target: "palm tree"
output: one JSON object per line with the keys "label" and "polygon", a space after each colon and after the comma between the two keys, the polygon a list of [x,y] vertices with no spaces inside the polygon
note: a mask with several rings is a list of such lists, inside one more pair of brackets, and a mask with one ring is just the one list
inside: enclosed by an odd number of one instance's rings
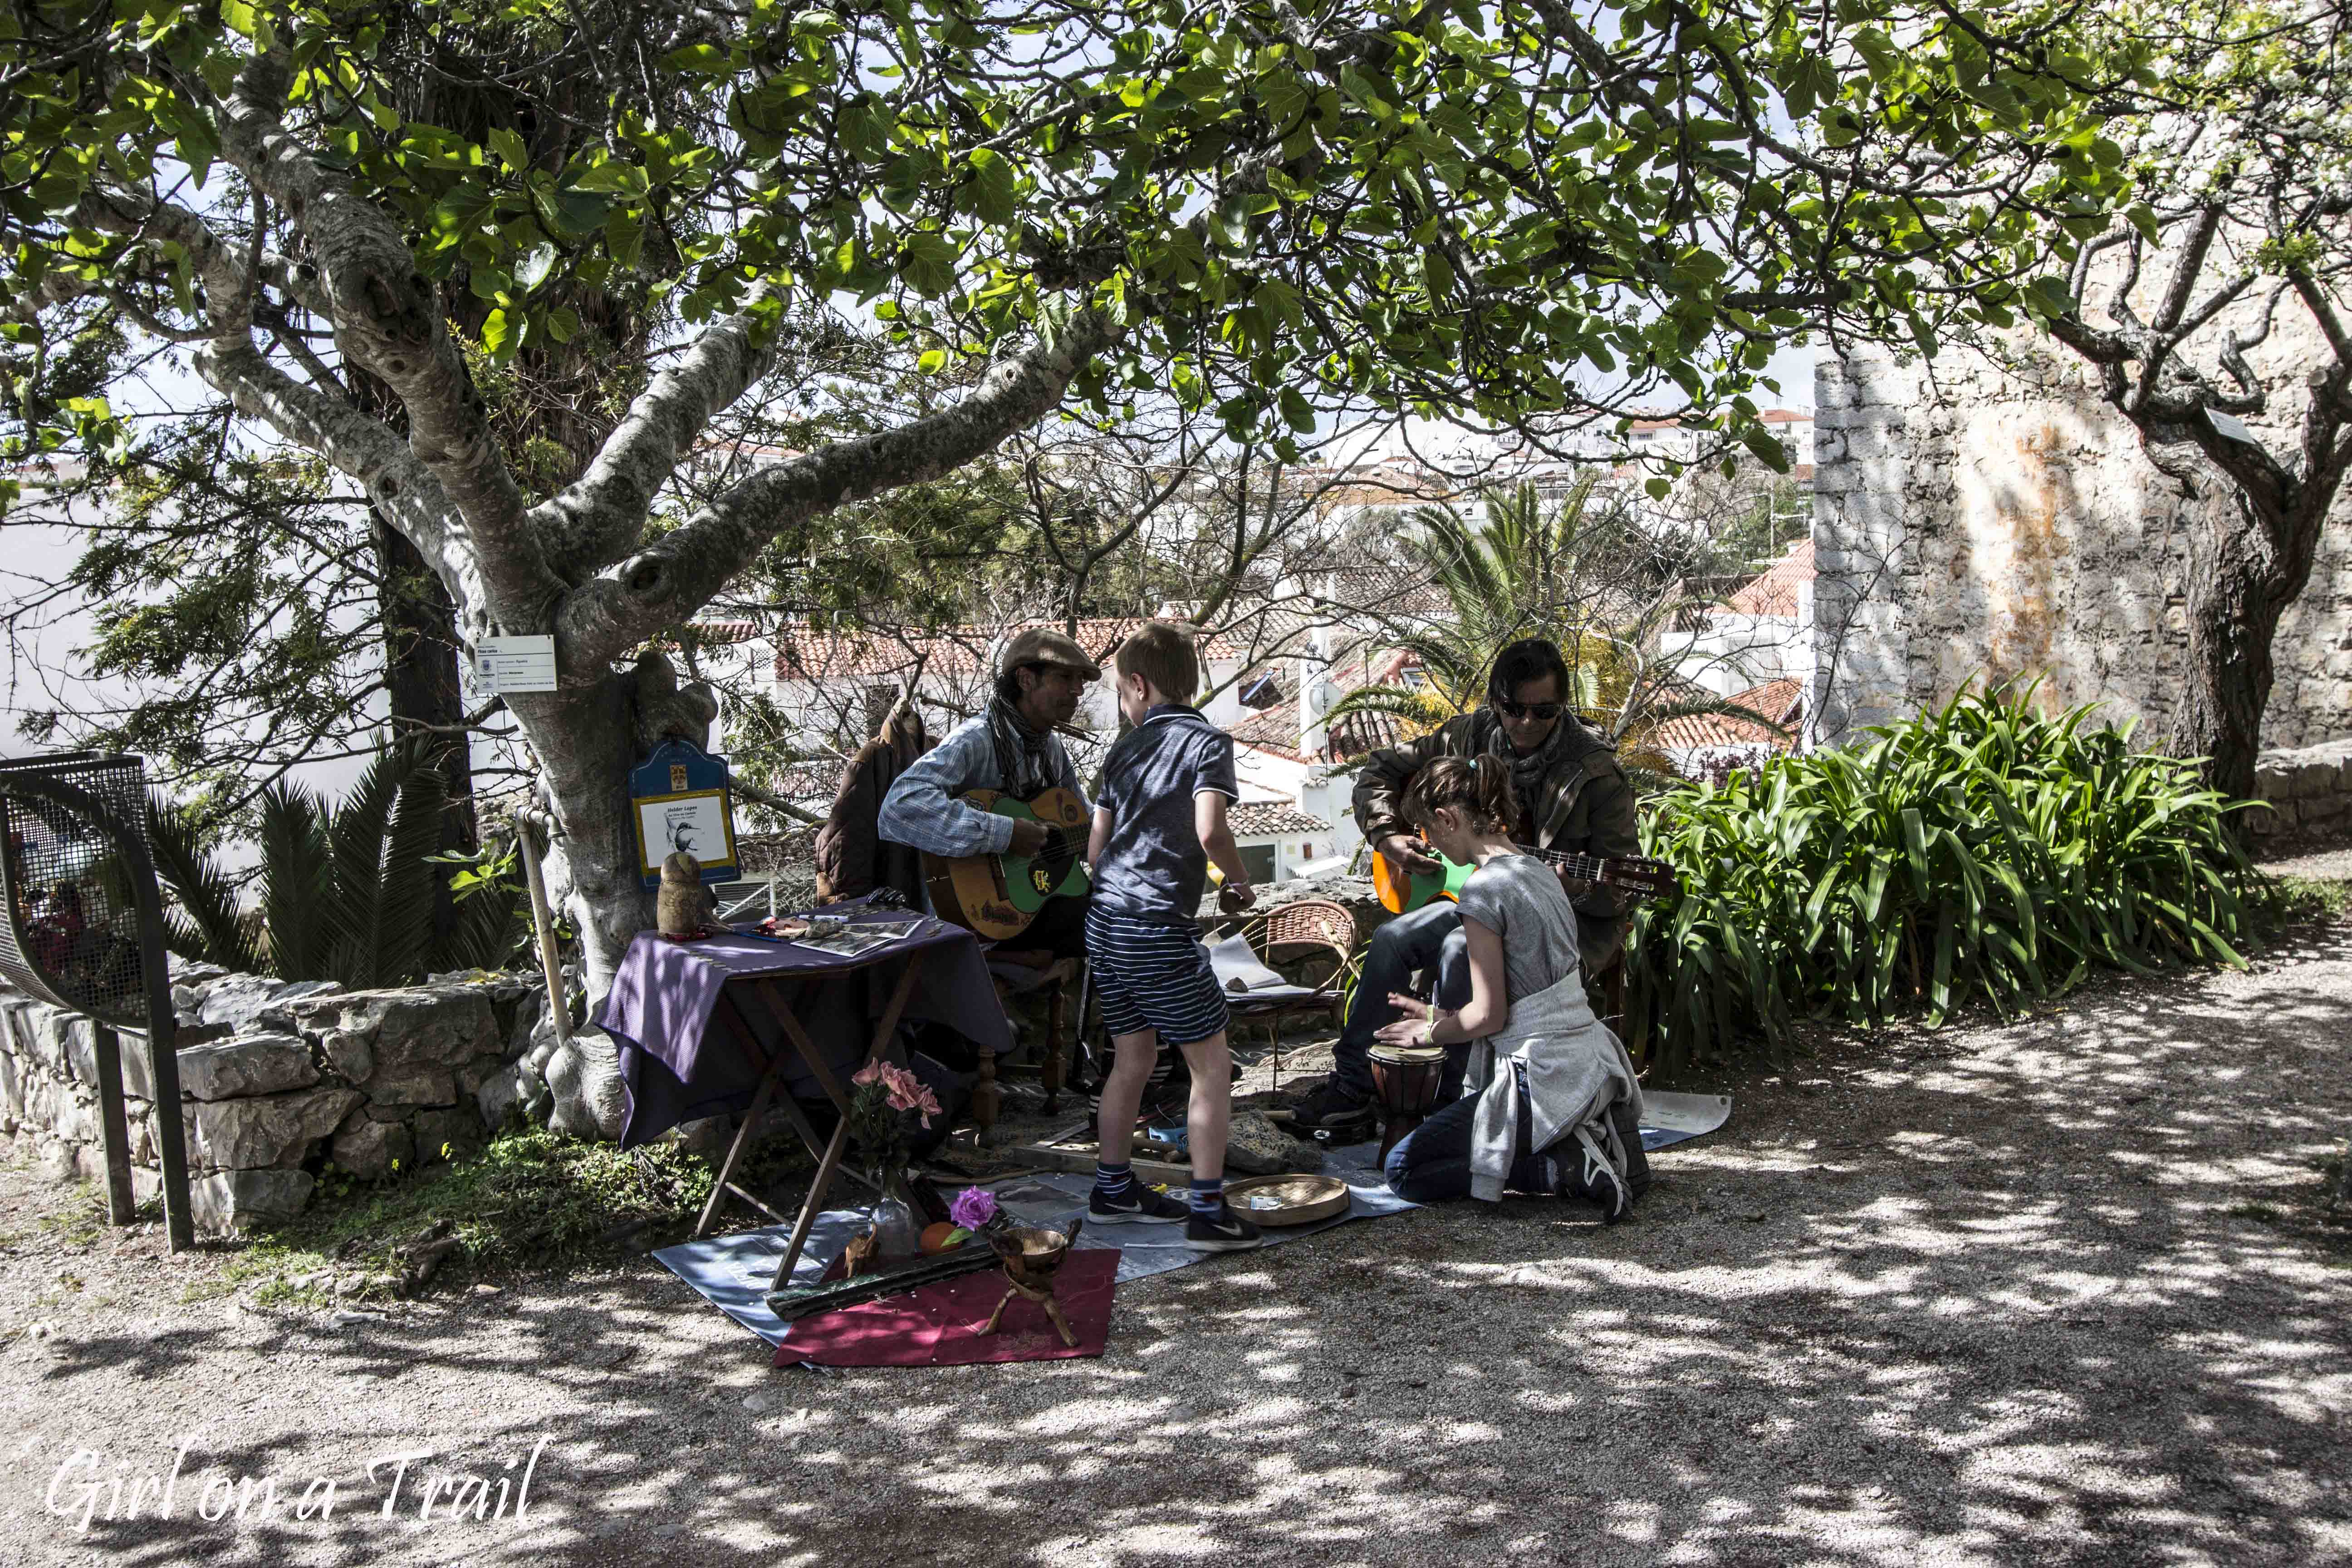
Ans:
{"label": "palm tree", "polygon": [[266,971],[286,980],[331,979],[355,990],[411,984],[437,970],[498,967],[520,941],[522,902],[517,884],[498,877],[473,877],[445,930],[435,929],[442,817],[450,803],[436,746],[411,738],[376,753],[352,791],[334,806],[283,781],[264,792],[259,804],[260,900],[256,912],[240,910],[236,885],[206,850],[191,815],[159,798],[150,801],[149,825],[158,873],[175,901],[169,943],[173,952],[235,969]]}
{"label": "palm tree", "polygon": [[1683,605],[1678,577],[1655,582],[1617,562],[1604,567],[1601,557],[1621,549],[1631,524],[1612,512],[1593,511],[1598,471],[1584,474],[1555,505],[1547,506],[1533,482],[1486,495],[1475,523],[1449,507],[1423,507],[1412,513],[1409,549],[1448,602],[1447,616],[1400,623],[1392,644],[1416,657],[1425,678],[1419,687],[1369,685],[1346,694],[1328,711],[1332,722],[1360,713],[1395,719],[1410,735],[1426,732],[1484,701],[1487,672],[1503,647],[1525,637],[1546,637],[1559,647],[1569,668],[1570,690],[1564,695],[1584,721],[1619,748],[1622,761],[1639,783],[1667,784],[1677,776],[1654,740],[1661,726],[1674,718],[1717,713],[1752,721],[1785,735],[1774,719],[1678,680],[1645,653],[1668,618]]}

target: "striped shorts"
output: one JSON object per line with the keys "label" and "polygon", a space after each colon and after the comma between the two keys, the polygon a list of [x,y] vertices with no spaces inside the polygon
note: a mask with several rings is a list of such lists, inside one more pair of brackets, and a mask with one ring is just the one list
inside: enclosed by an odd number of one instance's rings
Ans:
{"label": "striped shorts", "polygon": [[1210,963],[1207,949],[1191,929],[1139,920],[1095,907],[1089,909],[1087,922],[1087,957],[1105,1026],[1113,1037],[1154,1030],[1163,1044],[1181,1046],[1205,1039],[1227,1028],[1228,1005]]}

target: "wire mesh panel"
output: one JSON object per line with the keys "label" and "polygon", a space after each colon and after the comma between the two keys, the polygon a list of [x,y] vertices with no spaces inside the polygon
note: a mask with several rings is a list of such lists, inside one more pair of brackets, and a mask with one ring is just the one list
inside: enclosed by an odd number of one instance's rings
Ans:
{"label": "wire mesh panel", "polygon": [[145,1029],[148,1000],[132,870],[99,819],[57,802],[9,791],[10,781],[31,776],[71,786],[97,799],[121,826],[144,841],[145,786],[141,758],[83,752],[0,763],[0,889],[5,889],[6,919],[0,921],[0,973],[34,995],[118,1026]]}

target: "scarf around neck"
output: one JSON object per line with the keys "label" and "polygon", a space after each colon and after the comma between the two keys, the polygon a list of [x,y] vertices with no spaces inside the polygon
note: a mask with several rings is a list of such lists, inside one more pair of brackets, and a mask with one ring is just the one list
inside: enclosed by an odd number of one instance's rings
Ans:
{"label": "scarf around neck", "polygon": [[1056,781],[1058,773],[1051,756],[1052,734],[1032,731],[1013,705],[1000,696],[992,697],[987,710],[989,732],[1003,787],[1017,799],[1027,800]]}
{"label": "scarf around neck", "polygon": [[1490,733],[1486,752],[1502,759],[1508,768],[1513,795],[1521,816],[1513,832],[1522,842],[1534,843],[1542,827],[1548,804],[1545,798],[1545,788],[1555,767],[1568,757],[1570,744],[1572,716],[1564,710],[1547,739],[1534,752],[1522,756],[1513,747],[1498,718]]}

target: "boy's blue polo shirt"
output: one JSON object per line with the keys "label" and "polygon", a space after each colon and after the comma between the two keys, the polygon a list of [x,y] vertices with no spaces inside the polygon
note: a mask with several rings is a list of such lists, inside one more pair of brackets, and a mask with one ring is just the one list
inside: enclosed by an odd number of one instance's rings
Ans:
{"label": "boy's blue polo shirt", "polygon": [[1151,708],[1139,725],[1114,745],[1105,762],[1097,808],[1110,814],[1110,830],[1094,874],[1094,903],[1097,909],[1138,920],[1192,927],[1205,889],[1208,861],[1196,832],[1194,798],[1202,790],[1238,799],[1234,742],[1193,708],[1171,703]]}

